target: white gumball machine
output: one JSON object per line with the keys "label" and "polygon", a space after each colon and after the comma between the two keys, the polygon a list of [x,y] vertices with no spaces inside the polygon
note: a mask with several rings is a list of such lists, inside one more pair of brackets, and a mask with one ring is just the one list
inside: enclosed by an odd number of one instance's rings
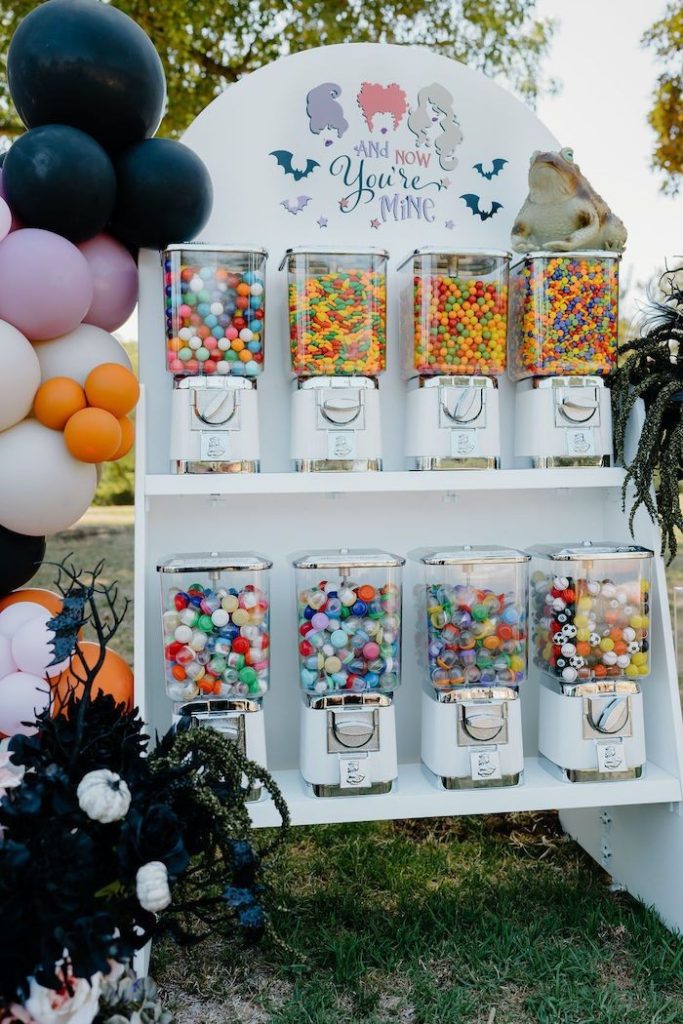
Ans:
{"label": "white gumball machine", "polygon": [[410,555],[423,567],[418,600],[418,651],[423,679],[421,760],[428,774],[437,785],[450,790],[518,785],[522,781],[524,765],[519,687],[527,677],[528,554],[512,549],[464,545],[456,548],[419,550]]}
{"label": "white gumball machine", "polygon": [[582,252],[530,252],[511,267],[510,279],[509,373],[517,383],[515,422],[515,455],[532,459],[535,467],[609,466],[613,456],[612,421],[610,394],[604,378],[616,367],[618,330],[618,271],[620,255],[614,252],[590,251]]}
{"label": "white gumball machine", "polygon": [[401,265],[401,329],[404,353],[404,371],[408,381],[405,432],[405,451],[408,468],[420,470],[478,469],[496,468],[500,462],[501,442],[497,377],[505,371],[508,298],[508,272],[510,252],[494,250],[448,250],[426,247],[417,249]]}
{"label": "white gumball machine", "polygon": [[259,439],[257,381],[264,367],[265,295],[265,266],[268,252],[260,248],[211,246],[200,243],[185,243],[168,247],[162,254],[164,277],[167,351],[167,366],[173,377],[171,420],[171,465],[176,473],[214,473],[259,472]]}
{"label": "white gumball machine", "polygon": [[382,464],[378,375],[386,369],[386,268],[388,253],[380,249],[295,248],[287,250],[279,269],[287,268],[290,351],[293,374],[291,420],[291,459],[296,471],[356,471],[381,470]]}
{"label": "white gumball machine", "polygon": [[301,773],[316,797],[324,797],[389,793],[398,774],[394,709],[394,696],[400,682],[402,568],[405,558],[378,550],[343,550],[311,552],[293,557],[296,577],[298,644],[302,697],[301,728]]}
{"label": "white gumball machine", "polygon": [[265,767],[266,757],[263,699],[269,688],[270,645],[269,572],[273,562],[255,553],[212,552],[168,558],[157,566],[161,584],[162,627],[166,694],[173,703],[174,721],[190,716],[192,725],[206,725],[219,731],[235,742],[247,757]]}
{"label": "white gumball machine", "polygon": [[532,639],[535,664],[542,670],[539,713],[539,752],[552,773],[567,782],[608,781],[640,778],[646,760],[642,684],[650,673],[650,599],[652,551],[635,545],[585,542],[577,545],[543,545],[530,549],[533,560],[531,582]]}

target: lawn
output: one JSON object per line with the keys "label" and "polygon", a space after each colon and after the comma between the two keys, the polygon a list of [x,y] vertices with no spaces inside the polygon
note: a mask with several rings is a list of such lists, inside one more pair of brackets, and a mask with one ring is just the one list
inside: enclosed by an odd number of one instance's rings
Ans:
{"label": "lawn", "polygon": [[[290,949],[269,941],[257,949],[243,950],[210,941],[189,950],[164,941],[154,949],[152,970],[179,1024],[535,1024],[683,1024],[683,940],[671,935],[654,915],[624,894],[610,891],[610,878],[560,831],[556,815],[548,813],[296,828],[272,882],[278,908],[274,920],[276,932]],[[50,540],[47,557],[56,560],[77,549],[79,563],[89,566],[106,556],[106,579],[118,578],[123,592],[132,597],[132,518],[129,509],[94,509],[76,528]],[[114,645],[129,658],[132,654],[132,618]],[[683,582],[683,558],[678,559],[669,576],[670,584]],[[55,570],[44,566],[36,582],[49,587]]]}

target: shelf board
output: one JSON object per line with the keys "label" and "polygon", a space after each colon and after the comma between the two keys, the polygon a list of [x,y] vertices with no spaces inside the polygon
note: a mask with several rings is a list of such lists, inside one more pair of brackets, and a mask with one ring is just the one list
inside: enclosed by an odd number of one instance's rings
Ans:
{"label": "shelf board", "polygon": [[[273,771],[273,775],[281,789],[290,811],[292,824],[301,825],[494,813],[676,802],[681,800],[681,785],[677,779],[652,763],[648,763],[640,780],[573,784],[563,782],[550,775],[535,757],[525,759],[524,783],[516,787],[467,791],[448,791],[437,789],[417,763],[399,765],[399,778],[392,792],[384,795],[318,798],[309,793],[298,770]],[[269,798],[249,805],[254,827],[278,826],[280,822],[276,809]]]}
{"label": "shelf board", "polygon": [[330,494],[491,491],[610,488],[621,488],[625,471],[621,468],[554,468],[550,469],[509,469],[480,471],[343,473],[280,473],[205,475],[148,474],[145,478],[145,496],[150,497],[181,496],[243,495]]}

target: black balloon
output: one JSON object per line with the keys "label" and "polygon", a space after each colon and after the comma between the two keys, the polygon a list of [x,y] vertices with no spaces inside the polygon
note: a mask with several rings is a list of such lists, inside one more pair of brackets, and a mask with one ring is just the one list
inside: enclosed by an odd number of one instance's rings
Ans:
{"label": "black balloon", "polygon": [[207,221],[211,211],[213,192],[208,170],[198,156],[184,144],[165,139],[152,139],[140,143],[123,153],[116,164],[118,183],[116,207],[110,229],[115,236],[128,245],[137,247],[162,248],[170,242],[184,241],[194,238]]}
{"label": "black balloon", "polygon": [[45,537],[27,536],[19,534],[0,526],[0,598],[5,596],[31,579],[38,570],[45,555],[46,545]]}
{"label": "black balloon", "polygon": [[117,151],[154,134],[160,122],[165,102],[165,79],[161,61],[149,37],[132,19],[111,5],[97,0],[49,0],[26,16],[12,38],[8,52],[7,67],[9,91],[23,123],[30,128],[46,124],[69,124],[94,137],[108,150]]}
{"label": "black balloon", "polygon": [[79,129],[63,125],[47,125],[30,130],[12,145],[3,166],[3,185],[11,210],[25,226],[46,229],[76,242],[87,240],[103,230],[112,215],[116,193],[116,176],[112,162],[100,144]]}

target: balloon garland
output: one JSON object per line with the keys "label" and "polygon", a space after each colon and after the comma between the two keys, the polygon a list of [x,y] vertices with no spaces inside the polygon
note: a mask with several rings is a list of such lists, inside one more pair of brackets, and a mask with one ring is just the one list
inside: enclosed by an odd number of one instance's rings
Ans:
{"label": "balloon garland", "polygon": [[101,0],[48,0],[26,16],[10,41],[7,62],[9,92],[26,130],[0,162],[0,347],[5,355],[0,390],[0,597],[30,580],[44,557],[45,536],[70,527],[90,505],[97,485],[99,463],[120,459],[131,449],[135,434],[129,417],[138,399],[138,386],[125,351],[111,333],[127,321],[137,302],[138,283],[135,250],[141,246],[156,248],[195,237],[209,218],[213,190],[207,168],[190,149],[172,140],[151,138],[160,125],[165,103],[165,79],[161,61],[149,37],[129,16]]}

